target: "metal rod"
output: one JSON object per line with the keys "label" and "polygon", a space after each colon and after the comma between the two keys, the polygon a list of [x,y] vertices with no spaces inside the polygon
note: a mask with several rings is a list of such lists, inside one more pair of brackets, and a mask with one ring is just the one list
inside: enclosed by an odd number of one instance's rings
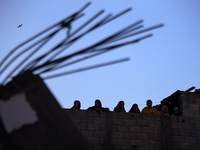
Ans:
{"label": "metal rod", "polygon": [[99,12],[90,19],[87,21],[77,29],[70,35],[72,36],[74,35],[81,30],[95,19],[103,13],[106,11],[102,10]]}
{"label": "metal rod", "polygon": [[135,40],[134,40],[127,42],[112,46],[97,50],[92,51],[94,52],[101,51],[101,52],[87,56],[83,58],[81,58],[77,60],[67,63],[57,67],[55,66],[54,66],[43,71],[37,74],[42,74],[50,71],[54,71],[61,68],[74,64],[78,62],[83,61],[90,58],[100,55],[116,48],[130,44],[132,44],[140,41],[141,40],[148,38],[152,36],[152,34],[150,34],[145,36],[144,36]]}
{"label": "metal rod", "polygon": [[17,65],[5,78],[2,82],[3,85],[9,78],[10,76],[11,78],[12,74],[15,74],[13,73],[17,71],[16,70],[20,68],[20,66],[22,66],[32,55],[33,57],[34,52],[35,53],[49,41],[51,39],[47,39],[49,40],[46,40],[40,45],[30,54]]}
{"label": "metal rod", "polygon": [[165,26],[162,24],[161,24],[151,27],[145,29],[132,34],[128,35],[127,37],[133,36],[139,34],[152,30],[157,28]]}
{"label": "metal rod", "polygon": [[[81,26],[75,31],[72,33],[70,37],[71,37],[76,34],[76,33],[82,29],[91,22],[103,13],[104,11],[103,10],[99,12],[85,23]],[[48,61],[50,61],[61,53],[67,48],[73,44],[71,44],[69,45],[65,48],[62,49],[55,54],[51,57],[50,57]],[[67,39],[66,40],[67,42]]]}
{"label": "metal rod", "polygon": [[[96,47],[101,46],[108,41],[113,38],[113,35],[109,37],[89,47],[85,49],[79,51],[70,55],[68,55],[53,61],[44,63],[42,65],[38,66],[35,68],[34,67],[34,71],[41,68],[49,65],[53,65],[54,63],[54,65],[66,60],[73,57],[77,55],[84,54],[82,53],[88,52],[92,49]],[[151,29],[153,29],[158,27],[160,26],[155,26],[153,27],[152,27],[142,31],[141,32],[147,31]]]}
{"label": "metal rod", "polygon": [[123,58],[125,59],[121,59],[113,61],[112,61],[105,63],[100,64],[87,67],[78,69],[71,71],[61,73],[49,76],[43,78],[44,80],[57,77],[65,75],[69,75],[70,74],[79,72],[88,70],[97,68],[106,66],[118,63],[124,62],[129,60],[129,58]]}
{"label": "metal rod", "polygon": [[54,66],[43,71],[37,74],[41,74],[46,73],[50,71],[54,71],[68,66],[72,65],[81,61],[83,61],[90,58],[100,55],[109,51],[100,51],[102,52],[98,52],[98,53],[87,56],[73,61],[67,63],[59,66]]}
{"label": "metal rod", "polygon": [[109,51],[116,48],[127,45],[131,44],[136,43],[142,40],[150,37],[154,35],[150,34],[145,36],[144,36],[140,38],[137,38],[137,39],[126,42],[123,43],[110,46],[101,48],[99,49],[94,50],[93,52],[94,52],[97,51],[95,52],[100,51]]}
{"label": "metal rod", "polygon": [[[63,48],[57,53],[47,61],[44,63],[46,63],[50,62],[52,58],[54,58],[63,51],[70,46],[80,38],[85,35],[89,33],[87,32],[91,30],[92,31],[90,28],[88,31],[87,31],[75,38],[70,41],[67,42],[69,43],[66,43],[67,39],[65,39],[56,46],[50,50],[50,51],[38,58],[39,59],[34,60],[32,64],[35,64],[30,68],[33,68],[41,59],[42,58],[46,57],[47,56],[53,51],[55,50],[59,47],[64,45],[64,43],[68,44],[67,46]],[[97,17],[102,13],[104,12],[102,11],[101,11],[90,20],[88,21],[92,21],[93,20]],[[94,27],[93,29],[95,29]]]}
{"label": "metal rod", "polygon": [[[46,32],[59,25],[64,21],[72,16],[73,16],[80,13],[90,5],[91,4],[90,2],[88,3],[82,8],[78,11],[79,12],[74,13],[68,17],[67,17],[64,19],[58,22],[44,30],[32,37],[22,43],[14,48],[15,49],[12,49],[10,53],[8,53],[0,63],[0,67],[4,64],[6,60],[8,60],[9,57],[21,47],[27,43],[38,37]],[[0,76],[2,72],[3,71],[1,71]]]}
{"label": "metal rod", "polygon": [[108,20],[102,23],[105,24],[119,17],[132,10],[132,8],[127,8],[127,9],[119,13]]}
{"label": "metal rod", "polygon": [[[21,75],[27,71],[41,75],[54,71],[85,60],[102,54],[123,46],[135,43],[152,36],[152,34],[149,34],[136,39],[127,41],[127,38],[158,28],[163,26],[162,24],[151,27],[138,31],[140,29],[144,26],[138,25],[144,21],[140,20],[131,24],[111,35],[85,48],[81,48],[81,49],[70,54],[65,55],[57,58],[60,54],[74,44],[80,39],[91,32],[97,29],[119,17],[131,10],[131,7],[113,16],[110,14],[107,15],[93,25],[87,29],[82,33],[78,34],[81,30],[87,26],[102,14],[103,14],[104,10],[102,10],[97,13],[92,17],[82,24],[76,29],[71,34],[71,24],[84,15],[82,11],[88,7],[92,3],[88,3],[75,13],[37,34],[16,47],[6,56],[0,64],[0,67],[4,67],[0,71],[0,75],[19,57],[26,52],[33,49],[33,51],[20,62],[6,77],[3,81],[3,84],[22,66],[24,62],[27,62],[30,57],[37,52],[51,39],[58,33],[61,29],[68,28],[66,38],[62,39],[58,44],[46,52],[25,65],[19,73],[18,75]],[[126,58],[105,63],[82,68],[53,75],[45,77],[44,79],[54,78],[55,77],[65,75],[96,68],[105,66],[129,60]],[[37,38],[43,34],[51,30],[55,27],[59,28],[43,38],[35,42],[26,48],[21,51],[12,58],[6,65],[5,63],[9,57],[14,54],[17,50],[29,42]],[[78,56],[82,56],[77,59],[69,61],[71,58],[75,58]],[[122,43],[119,42],[122,41]]]}

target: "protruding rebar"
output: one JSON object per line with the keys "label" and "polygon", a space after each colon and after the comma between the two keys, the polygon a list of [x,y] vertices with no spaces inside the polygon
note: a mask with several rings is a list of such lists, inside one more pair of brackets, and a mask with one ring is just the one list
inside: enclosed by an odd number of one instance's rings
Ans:
{"label": "protruding rebar", "polygon": [[[94,24],[83,32],[79,33],[82,29],[86,27],[95,20],[101,15],[103,14],[104,10],[102,10],[97,13],[76,29],[72,30],[72,25],[75,21],[84,16],[83,11],[92,3],[87,3],[83,8],[62,20],[39,33],[24,42],[16,47],[1,61],[0,66],[0,75],[4,73],[7,68],[17,59],[27,52],[31,50],[33,51],[27,56],[9,72],[7,76],[2,81],[1,86],[5,84],[9,78],[18,72],[17,76],[21,75],[27,71],[41,75],[45,73],[48,73],[88,59],[102,54],[123,46],[135,43],[152,36],[152,34],[143,35],[141,38],[129,39],[136,35],[144,33],[149,31],[163,26],[162,24],[147,28],[143,29],[142,20],[136,22],[131,24],[111,35],[85,48],[75,51],[70,54],[66,54],[61,56],[60,54],[66,50],[80,39],[91,32],[95,30],[125,14],[131,10],[131,7],[115,15],[108,14]],[[60,31],[65,28],[67,28],[67,36],[63,39],[56,45],[49,50],[44,53],[36,58],[32,60],[29,59],[37,52],[46,44]],[[82,71],[96,68],[121,62],[127,61],[129,59],[122,59],[105,63],[88,67],[84,67],[80,69],[70,71],[57,74],[50,76],[45,77],[44,79],[47,79],[60,76],[78,72]],[[21,50],[17,54],[13,56],[14,53],[27,44],[32,41],[36,39],[50,31],[51,33],[38,40],[26,48]],[[6,62],[10,57],[14,57],[10,61]],[[20,67],[24,64],[24,68]],[[22,68],[20,71],[19,68]],[[76,58],[72,60],[72,58]],[[29,63],[26,62],[29,61]]]}

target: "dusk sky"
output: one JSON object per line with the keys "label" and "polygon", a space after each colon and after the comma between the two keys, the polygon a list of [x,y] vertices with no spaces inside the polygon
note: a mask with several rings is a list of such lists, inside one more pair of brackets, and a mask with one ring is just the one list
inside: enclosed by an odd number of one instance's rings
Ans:
{"label": "dusk sky", "polygon": [[[63,72],[124,58],[129,58],[130,60],[125,62],[81,72],[45,80],[45,82],[51,91],[63,108],[71,108],[75,99],[81,100],[81,109],[86,109],[91,106],[93,106],[96,99],[101,100],[103,107],[107,107],[112,111],[120,100],[125,101],[125,110],[128,112],[134,102],[138,104],[140,109],[146,106],[146,100],[151,99],[154,105],[160,104],[161,100],[167,97],[177,90],[186,90],[193,86],[200,89],[200,40],[200,0],[153,0],[149,1],[145,0],[90,0],[92,1],[80,0],[67,1],[65,0],[36,0],[32,1],[22,0],[0,0],[0,42],[1,48],[0,61],[15,47],[36,34],[61,20],[82,8],[86,3],[91,2],[90,6],[84,10],[84,16],[76,23],[72,24],[72,30],[84,22],[93,15],[101,10],[105,10],[102,16],[105,16],[110,13],[114,15],[128,8],[132,8],[132,10],[119,18],[96,30],[79,41],[69,50],[73,51],[88,46],[110,35],[139,20],[143,20],[144,28],[164,23],[164,27],[149,31],[145,33],[132,38],[132,39],[149,34],[154,35],[137,43],[115,49],[115,50],[72,66],[64,68],[56,72],[52,72],[52,75],[59,72]],[[21,56],[12,64],[7,69],[0,77],[0,83],[4,78],[25,56]],[[54,41],[49,42],[46,50],[52,48],[56,42],[61,41],[66,34],[66,30],[62,30],[64,31],[56,37]],[[41,50],[36,56],[43,54]],[[41,76],[44,77],[48,76],[48,73]],[[16,27],[21,24],[20,28]]]}

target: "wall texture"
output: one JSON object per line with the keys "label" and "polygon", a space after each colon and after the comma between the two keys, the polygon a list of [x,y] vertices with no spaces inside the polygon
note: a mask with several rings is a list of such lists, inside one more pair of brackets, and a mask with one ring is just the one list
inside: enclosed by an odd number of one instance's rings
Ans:
{"label": "wall texture", "polygon": [[100,113],[90,110],[75,110],[65,109],[64,111],[68,114],[74,123],[78,130],[82,132],[83,135],[90,145],[94,150],[107,150],[105,149],[114,150],[163,150],[167,149],[184,150],[199,150],[200,146],[200,116],[192,117],[194,116],[164,116],[149,114],[128,113],[108,112],[100,112]]}
{"label": "wall texture", "polygon": [[182,115],[185,116],[196,116],[200,117],[200,93],[198,92],[199,93],[193,92],[184,92],[184,93],[180,95],[179,100],[181,105],[180,105],[182,108]]}

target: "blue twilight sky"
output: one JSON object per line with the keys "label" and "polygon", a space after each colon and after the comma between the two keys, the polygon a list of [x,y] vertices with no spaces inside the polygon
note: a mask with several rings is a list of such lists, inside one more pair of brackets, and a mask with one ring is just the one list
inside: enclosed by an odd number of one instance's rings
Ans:
{"label": "blue twilight sky", "polygon": [[[63,108],[71,108],[75,99],[81,100],[81,108],[86,109],[94,104],[95,99],[100,99],[104,107],[108,107],[111,111],[121,99],[125,102],[125,108],[128,112],[133,103],[137,103],[141,110],[145,105],[147,99],[151,99],[154,105],[159,104],[161,100],[170,95],[177,90],[185,90],[193,86],[200,89],[200,43],[200,0],[91,0],[92,4],[85,10],[85,16],[78,21],[77,24],[72,25],[72,29],[84,22],[89,17],[103,9],[105,10],[104,15],[111,13],[116,14],[125,9],[131,7],[132,11],[119,18],[106,26],[94,32],[78,42],[71,49],[72,51],[81,48],[110,35],[115,32],[132,23],[142,19],[144,27],[148,27],[162,23],[166,26],[147,32],[153,34],[153,36],[138,43],[123,47],[73,66],[61,70],[61,72],[78,68],[128,57],[130,61],[69,75],[47,80],[44,80]],[[72,14],[86,4],[89,0],[75,0],[71,1],[61,0],[36,0],[32,1],[22,0],[0,0],[0,43],[1,47],[0,60],[2,60],[9,51],[16,46],[42,30]],[[23,59],[23,55],[9,67],[0,77],[1,83],[6,74]],[[58,41],[67,35],[65,30],[59,35],[54,39]],[[51,48],[56,42],[51,42],[45,49]],[[16,27],[21,24],[23,24],[21,28]],[[38,55],[43,54],[40,51]]]}

